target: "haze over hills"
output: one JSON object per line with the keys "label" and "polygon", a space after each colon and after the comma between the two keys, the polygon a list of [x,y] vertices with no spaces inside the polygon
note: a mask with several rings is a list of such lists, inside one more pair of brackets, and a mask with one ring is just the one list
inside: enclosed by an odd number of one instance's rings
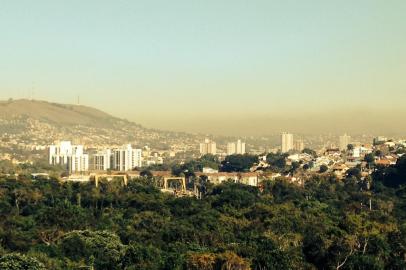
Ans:
{"label": "haze over hills", "polygon": [[18,117],[28,117],[56,125],[61,126],[84,125],[94,127],[101,127],[110,128],[123,120],[119,119],[97,109],[80,105],[73,105],[53,103],[42,101],[20,99],[22,100],[0,101],[0,119],[12,119]]}
{"label": "haze over hills", "polygon": [[[403,124],[406,114],[404,108],[397,108],[390,111],[381,109],[364,108],[363,110],[355,109],[337,110],[325,110],[324,113],[304,111],[297,112],[293,110],[285,112],[281,111],[266,115],[248,116],[241,115],[237,112],[233,113],[226,112],[215,115],[209,115],[204,118],[187,114],[182,118],[175,119],[164,124],[152,121],[141,125],[137,123],[136,117],[129,117],[132,121],[128,121],[117,117],[98,109],[83,105],[61,104],[53,102],[23,99],[18,100],[0,101],[0,119],[7,120],[18,118],[29,118],[61,128],[80,126],[91,128],[120,129],[126,126],[139,131],[152,132],[169,137],[173,133],[185,132],[184,136],[196,136],[188,133],[213,134],[219,136],[260,136],[279,133],[285,131],[296,133],[313,135],[330,133],[337,134],[345,133],[383,135],[406,135],[406,130]],[[196,126],[196,122],[201,123]]]}
{"label": "haze over hills", "polygon": [[62,104],[33,100],[22,99],[16,100],[0,101],[0,131],[22,139],[27,142],[45,145],[60,140],[70,140],[96,147],[106,144],[117,145],[128,143],[136,144],[140,146],[149,145],[157,148],[183,144],[195,145],[195,136],[184,133],[147,129],[136,123],[112,116],[100,110],[85,106],[79,105]]}

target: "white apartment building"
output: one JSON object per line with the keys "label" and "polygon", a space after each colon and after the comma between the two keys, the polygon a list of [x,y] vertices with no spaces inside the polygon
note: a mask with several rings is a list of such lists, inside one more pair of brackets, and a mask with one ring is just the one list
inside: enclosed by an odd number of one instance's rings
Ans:
{"label": "white apartment building", "polygon": [[216,147],[216,143],[212,141],[209,139],[204,139],[206,140],[202,143],[200,143],[200,154],[203,155],[209,154],[216,155],[217,150]]}
{"label": "white apartment building", "polygon": [[132,163],[133,161],[133,166],[136,167],[142,167],[142,149],[133,149],[133,154],[132,159],[133,159]]}
{"label": "white apartment building", "polygon": [[294,147],[293,134],[284,132],[281,136],[281,149],[282,153],[284,153],[289,152],[289,151],[294,149]]}
{"label": "white apartment building", "polygon": [[236,153],[236,144],[232,142],[231,143],[227,143],[227,155],[232,155]]}
{"label": "white apartment building", "polygon": [[361,146],[357,146],[359,147],[354,147],[354,148],[351,153],[353,158],[359,158],[363,157],[368,154],[372,153],[372,149],[370,148],[365,147]]}
{"label": "white apartment building", "polygon": [[294,150],[301,152],[304,150],[304,142],[301,138],[300,140],[296,140],[294,144]]}
{"label": "white apartment building", "polygon": [[132,144],[128,144],[118,149],[114,149],[112,153],[112,168],[113,170],[122,171],[127,171],[131,170],[136,167],[142,167],[142,150],[140,149],[133,149],[131,145]]}
{"label": "white apartment building", "polygon": [[89,155],[84,153],[84,149],[83,145],[72,145],[70,141],[63,141],[56,145],[51,145],[49,148],[49,164],[54,165],[61,165],[66,167],[69,172],[84,172],[89,170]]}
{"label": "white apartment building", "polygon": [[227,146],[227,155],[240,154],[245,154],[246,152],[246,144],[240,140],[239,139],[236,143],[234,142],[228,143]]}
{"label": "white apartment building", "polygon": [[339,146],[341,151],[347,150],[347,146],[351,143],[351,136],[350,136],[346,134],[345,134],[339,137]]}
{"label": "white apartment building", "polygon": [[99,151],[92,155],[92,164],[93,170],[98,170],[103,171],[111,169],[112,151],[109,149],[106,149]]}

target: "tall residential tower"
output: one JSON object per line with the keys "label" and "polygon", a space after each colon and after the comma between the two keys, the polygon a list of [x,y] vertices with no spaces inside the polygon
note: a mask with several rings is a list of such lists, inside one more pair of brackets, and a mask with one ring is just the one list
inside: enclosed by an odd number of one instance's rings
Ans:
{"label": "tall residential tower", "polygon": [[204,139],[206,140],[202,143],[200,143],[200,154],[203,155],[209,154],[216,155],[217,151],[216,147],[216,143],[212,141],[209,139]]}
{"label": "tall residential tower", "polygon": [[240,154],[245,154],[246,152],[246,144],[240,140],[236,141],[238,142],[231,142],[227,144],[227,155]]}
{"label": "tall residential tower", "polygon": [[341,151],[347,150],[348,145],[351,143],[351,136],[350,136],[346,134],[345,134],[339,137],[339,146]]}
{"label": "tall residential tower", "polygon": [[286,153],[294,149],[294,147],[293,134],[284,132],[281,136],[281,149],[282,153]]}

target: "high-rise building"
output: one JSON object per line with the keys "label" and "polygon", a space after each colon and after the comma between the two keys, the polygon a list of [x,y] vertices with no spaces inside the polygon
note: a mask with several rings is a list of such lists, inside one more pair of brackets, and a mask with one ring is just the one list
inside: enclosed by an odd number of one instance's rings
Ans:
{"label": "high-rise building", "polygon": [[232,155],[236,153],[236,144],[233,142],[229,143],[227,143],[227,155]]}
{"label": "high-rise building", "polygon": [[132,157],[133,161],[131,162],[133,162],[133,166],[138,168],[142,167],[142,149],[133,149],[133,153]]}
{"label": "high-rise building", "polygon": [[203,155],[209,154],[216,155],[216,143],[212,141],[209,139],[204,139],[206,140],[202,143],[200,143],[200,154]]}
{"label": "high-rise building", "polygon": [[227,155],[240,154],[245,154],[246,152],[245,146],[246,144],[240,140],[236,141],[238,142],[232,142],[227,144]]}
{"label": "high-rise building", "polygon": [[112,167],[114,170],[121,171],[127,171],[131,170],[136,167],[141,167],[142,165],[142,150],[140,149],[133,149],[131,145],[132,144],[129,144],[117,149],[113,149],[112,158]]}
{"label": "high-rise building", "polygon": [[112,156],[112,151],[109,149],[104,149],[106,150],[99,151],[95,153],[92,155],[91,156],[92,169],[95,170],[99,170],[103,171],[108,170],[112,168],[111,164]]}
{"label": "high-rise building", "polygon": [[351,143],[351,136],[350,136],[346,134],[345,134],[339,137],[339,146],[341,151],[346,150],[347,150],[348,145]]}
{"label": "high-rise building", "polygon": [[236,146],[237,155],[238,154],[245,154],[246,150],[245,149],[245,142],[243,142],[240,140],[238,140]]}
{"label": "high-rise building", "polygon": [[294,149],[294,147],[293,134],[284,132],[281,136],[281,149],[282,153],[284,153],[289,152],[289,151]]}
{"label": "high-rise building", "polygon": [[51,145],[49,148],[49,164],[54,165],[61,165],[66,167],[67,171],[72,172],[84,172],[89,170],[89,155],[84,153],[84,147],[81,145],[72,145],[70,141],[63,141],[56,145]]}
{"label": "high-rise building", "polygon": [[296,140],[294,143],[294,150],[301,152],[304,150],[304,142],[301,138],[300,140]]}

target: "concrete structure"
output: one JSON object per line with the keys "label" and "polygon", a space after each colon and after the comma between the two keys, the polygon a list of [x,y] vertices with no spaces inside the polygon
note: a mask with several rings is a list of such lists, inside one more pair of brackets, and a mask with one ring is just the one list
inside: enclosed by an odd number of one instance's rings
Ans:
{"label": "concrete structure", "polygon": [[364,158],[365,155],[372,153],[372,150],[373,149],[362,146],[358,146],[360,147],[354,147],[354,148],[351,152],[353,158]]}
{"label": "concrete structure", "polygon": [[386,143],[389,140],[386,137],[382,136],[378,136],[373,139],[373,143],[374,145],[378,145]]}
{"label": "concrete structure", "polygon": [[285,153],[290,151],[294,149],[294,147],[293,134],[288,133],[284,132],[281,136],[281,149],[282,153]]}
{"label": "concrete structure", "polygon": [[132,144],[129,144],[122,147],[123,148],[114,149],[112,153],[112,169],[118,171],[129,171],[137,167],[142,167],[142,150],[140,149],[133,149],[131,145]]}
{"label": "concrete structure", "polygon": [[113,152],[109,149],[104,149],[106,150],[99,151],[91,155],[91,164],[92,170],[103,171],[105,171],[111,169],[112,153]]}
{"label": "concrete structure", "polygon": [[236,150],[237,152],[235,153],[240,154],[245,154],[246,152],[246,147],[244,146],[246,146],[245,142],[243,142],[240,140],[238,140],[236,146]]}
{"label": "concrete structure", "polygon": [[236,141],[238,142],[232,142],[227,144],[227,155],[240,154],[245,154],[246,152],[246,144],[240,140]]}
{"label": "concrete structure", "polygon": [[89,179],[92,178],[94,178],[96,187],[98,187],[99,183],[99,180],[105,178],[103,179],[107,179],[107,181],[110,181],[114,179],[115,178],[122,178],[124,187],[125,186],[127,186],[128,182],[128,175],[124,173],[112,174],[114,175],[104,174],[92,173],[91,175],[90,173]]}
{"label": "concrete structure", "polygon": [[232,155],[236,153],[236,144],[234,143],[227,143],[227,155]]}
{"label": "concrete structure", "polygon": [[207,178],[211,183],[216,184],[220,184],[223,182],[228,181],[232,181],[236,183],[239,183],[247,185],[256,186],[258,185],[259,178],[259,174],[254,172],[244,173],[229,173],[225,172],[213,173],[205,173],[197,172],[195,173],[196,177],[205,176],[207,176]]}
{"label": "concrete structure", "polygon": [[343,151],[347,150],[348,145],[351,143],[351,136],[350,136],[346,134],[345,134],[339,137],[339,147],[341,151]]}
{"label": "concrete structure", "polygon": [[202,143],[200,143],[200,154],[203,155],[209,154],[216,155],[217,151],[216,147],[216,143],[212,141],[209,139],[204,139],[206,140]]}
{"label": "concrete structure", "polygon": [[65,167],[69,173],[75,172],[85,172],[89,170],[89,155],[84,153],[84,147],[81,145],[72,145],[70,141],[63,141],[56,145],[51,145],[49,148],[49,164],[54,165],[61,165]]}
{"label": "concrete structure", "polygon": [[164,177],[163,182],[163,189],[161,189],[161,191],[166,192],[172,192],[176,194],[177,193],[186,193],[186,181],[184,177],[176,177],[173,176],[169,177]]}
{"label": "concrete structure", "polygon": [[300,140],[296,140],[294,144],[294,150],[301,152],[304,150],[304,142],[301,138]]}

